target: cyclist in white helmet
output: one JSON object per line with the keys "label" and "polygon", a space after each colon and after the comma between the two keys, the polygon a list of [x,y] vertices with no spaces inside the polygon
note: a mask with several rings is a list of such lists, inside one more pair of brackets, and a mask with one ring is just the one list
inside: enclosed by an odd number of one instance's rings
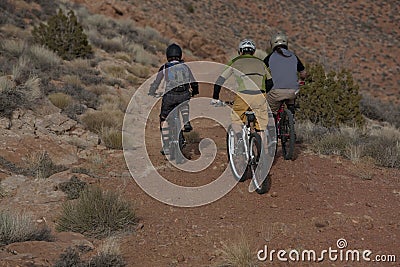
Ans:
{"label": "cyclist in white helmet", "polygon": [[293,51],[288,50],[288,39],[285,33],[279,32],[272,36],[270,43],[272,51],[264,60],[265,64],[269,67],[271,72],[273,83],[272,89],[267,94],[267,99],[273,113],[276,114],[283,100],[288,100],[287,105],[288,109],[294,114],[295,110],[294,105],[294,101],[296,97],[296,91],[299,89],[298,72],[300,77],[300,81],[304,81],[306,74],[305,68],[303,64]]}
{"label": "cyclist in white helmet", "polygon": [[238,56],[231,60],[227,65],[229,66],[218,78],[214,86],[213,99],[211,104],[217,105],[220,103],[219,96],[222,84],[232,75],[237,79],[238,91],[235,97],[232,109],[235,114],[232,114],[232,121],[238,124],[246,120],[245,112],[251,109],[255,114],[256,118],[255,129],[258,131],[264,131],[268,123],[268,104],[265,97],[266,87],[272,86],[272,81],[271,76],[266,66],[262,60],[254,56],[256,49],[255,43],[250,39],[245,39],[240,42],[238,49]]}

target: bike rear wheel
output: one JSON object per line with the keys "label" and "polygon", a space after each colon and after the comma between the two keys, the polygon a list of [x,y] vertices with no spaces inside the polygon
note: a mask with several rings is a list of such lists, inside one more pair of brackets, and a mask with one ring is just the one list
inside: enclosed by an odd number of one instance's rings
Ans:
{"label": "bike rear wheel", "polygon": [[293,159],[294,152],[295,138],[295,131],[294,124],[293,115],[291,111],[287,109],[286,108],[282,114],[282,115],[280,123],[280,135],[282,147],[282,153],[285,160],[289,160]]}
{"label": "bike rear wheel", "polygon": [[246,146],[243,134],[243,131],[238,134],[233,130],[232,125],[228,127],[226,142],[227,140],[227,151],[229,163],[232,173],[234,177],[237,181],[242,182],[246,180],[247,176],[248,157],[247,152]]}
{"label": "bike rear wheel", "polygon": [[172,124],[170,128],[170,138],[169,136],[170,144],[170,160],[175,160],[176,164],[180,164],[184,162],[184,157],[182,153],[182,150],[184,146],[185,141],[182,130],[181,129],[179,119],[175,119],[177,120],[171,119]]}

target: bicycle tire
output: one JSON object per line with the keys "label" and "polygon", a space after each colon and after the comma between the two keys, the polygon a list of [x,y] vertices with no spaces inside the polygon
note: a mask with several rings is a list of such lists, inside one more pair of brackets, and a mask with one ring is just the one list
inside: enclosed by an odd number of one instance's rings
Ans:
{"label": "bicycle tire", "polygon": [[293,115],[291,111],[287,109],[286,108],[282,114],[282,117],[280,123],[280,132],[282,149],[282,153],[285,160],[292,160],[293,158],[294,153],[295,137],[295,131],[294,124]]}
{"label": "bicycle tire", "polygon": [[247,176],[251,178],[252,179],[252,183],[255,185],[256,189],[255,191],[259,194],[264,194],[269,191],[270,187],[270,179],[268,175],[267,176],[263,181],[261,185],[259,185],[255,184],[255,179],[253,179],[253,175],[255,174],[261,154],[262,145],[262,141],[261,136],[257,133],[252,133],[250,136],[250,147],[249,151],[250,155],[250,159],[249,164],[247,170]]}
{"label": "bicycle tire", "polygon": [[232,126],[228,126],[226,141],[227,143],[227,151],[228,159],[231,170],[234,177],[237,181],[242,182],[247,179],[247,172],[248,162],[247,155],[245,155],[244,141],[243,140],[239,142],[236,132],[233,130]]}
{"label": "bicycle tire", "polygon": [[184,162],[184,157],[182,153],[182,150],[184,146],[185,141],[182,130],[181,129],[179,118],[175,118],[176,114],[173,115],[171,119],[170,136],[169,138],[170,142],[170,160],[175,160],[176,164],[180,164]]}
{"label": "bicycle tire", "polygon": [[249,157],[249,162],[247,170],[247,177],[252,178],[254,173],[255,173],[261,153],[261,145],[262,141],[261,136],[257,133],[251,133],[250,135],[249,148],[250,146],[249,152],[250,156]]}

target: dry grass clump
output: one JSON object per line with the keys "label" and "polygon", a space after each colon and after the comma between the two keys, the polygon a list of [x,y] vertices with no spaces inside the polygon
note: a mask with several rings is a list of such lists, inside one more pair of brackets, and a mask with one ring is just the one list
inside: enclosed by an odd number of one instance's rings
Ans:
{"label": "dry grass clump", "polygon": [[58,165],[54,164],[54,163],[50,157],[50,155],[45,151],[41,151],[39,152],[35,152],[31,154],[29,154],[27,159],[28,169],[35,175],[37,179],[40,179],[47,178],[56,173],[61,172],[67,169],[68,168],[62,165]]}
{"label": "dry grass clump", "polygon": [[57,221],[56,229],[59,231],[71,231],[76,232],[93,237],[105,237],[120,231],[126,231],[130,229],[136,224],[137,219],[131,204],[125,200],[117,193],[110,191],[104,191],[96,187],[89,187],[82,192],[77,200],[65,202],[62,207],[62,211],[60,216]]}
{"label": "dry grass clump", "polygon": [[24,213],[20,212],[0,211],[0,245],[5,245],[10,244],[15,242],[34,241],[52,241],[51,230],[46,226],[38,226],[35,221],[31,214]]}
{"label": "dry grass clump", "polygon": [[1,44],[0,49],[4,52],[9,54],[14,57],[20,57],[24,52],[27,48],[27,44],[24,40],[18,39],[17,40],[11,39],[6,39],[1,42]]}
{"label": "dry grass clump", "polygon": [[61,92],[57,92],[59,93],[53,93],[48,96],[49,99],[52,104],[57,107],[61,109],[65,109],[68,105],[70,105],[72,100],[71,96]]}
{"label": "dry grass clump", "polygon": [[108,128],[106,127],[102,129],[100,133],[100,136],[106,147],[112,149],[117,149],[121,150],[123,148],[122,139],[122,132],[120,129]]}
{"label": "dry grass clump", "polygon": [[246,238],[242,235],[238,241],[228,244],[224,244],[222,249],[220,249],[222,260],[221,267],[257,267],[257,259],[256,255],[252,250]]}
{"label": "dry grass clump", "polygon": [[59,258],[53,267],[104,267],[108,266],[117,267],[122,267],[126,266],[126,263],[121,255],[119,249],[119,245],[115,238],[108,238],[101,246],[98,253],[86,262],[82,260],[78,251],[74,248],[68,247],[65,252],[61,254]]}
{"label": "dry grass clump", "polygon": [[118,129],[122,129],[122,125],[124,114],[121,110],[100,110],[98,111],[90,111],[84,114],[81,119],[85,126],[91,131],[98,134],[105,128]]}
{"label": "dry grass clump", "polygon": [[343,126],[339,128],[332,128],[330,129],[307,122],[308,123],[296,122],[296,132],[299,141],[309,144],[311,148],[315,153],[327,155],[340,155],[355,162],[364,159],[373,159],[378,166],[393,168],[400,168],[400,131],[393,127],[388,126],[382,127],[371,126],[362,128]]}
{"label": "dry grass clump", "polygon": [[60,57],[53,51],[48,49],[44,46],[40,45],[34,45],[29,47],[29,53],[35,64],[37,66],[42,70],[47,70],[58,67],[61,63],[62,61]]}

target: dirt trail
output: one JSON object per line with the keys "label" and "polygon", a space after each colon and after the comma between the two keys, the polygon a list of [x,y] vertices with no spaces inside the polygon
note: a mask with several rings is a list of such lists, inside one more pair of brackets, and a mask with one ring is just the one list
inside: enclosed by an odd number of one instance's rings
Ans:
{"label": "dirt trail", "polygon": [[[255,252],[267,246],[272,249],[300,250],[312,249],[318,252],[328,248],[337,249],[336,241],[343,238],[347,241],[348,249],[370,249],[374,254],[397,254],[400,258],[399,187],[400,171],[376,167],[361,163],[355,164],[336,156],[324,157],[313,155],[302,144],[297,144],[295,161],[284,161],[279,148],[277,157],[271,170],[272,186],[269,194],[261,195],[248,192],[248,181],[238,184],[233,190],[216,202],[196,208],[178,208],[161,203],[147,195],[132,181],[125,190],[131,199],[135,201],[142,226],[136,233],[123,239],[122,245],[123,253],[131,266],[215,266],[221,258],[219,250],[226,244],[238,242],[243,234]],[[148,142],[149,154],[155,166],[167,166],[159,172],[173,183],[189,186],[198,186],[213,181],[228,165],[224,145],[219,146],[215,162],[207,169],[199,173],[186,173],[169,167],[167,161],[159,152],[160,146],[159,142]],[[225,131],[206,121],[193,121],[194,129],[199,133],[201,138],[210,137],[218,144],[225,144]],[[148,139],[158,141],[159,133],[152,131]],[[187,148],[196,157],[195,144]],[[317,266],[329,266],[335,262],[327,261]],[[156,118],[152,122],[156,126]],[[344,263],[336,263],[341,267]]]}

